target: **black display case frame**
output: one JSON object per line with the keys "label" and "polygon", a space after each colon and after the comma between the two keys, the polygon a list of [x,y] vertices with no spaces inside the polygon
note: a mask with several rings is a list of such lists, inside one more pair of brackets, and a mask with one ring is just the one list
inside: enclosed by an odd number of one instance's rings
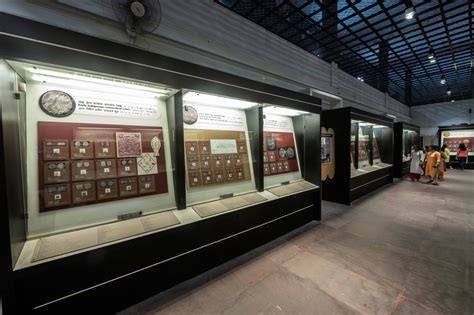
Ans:
{"label": "black display case frame", "polygon": [[[415,132],[415,144],[420,145],[420,129],[418,126],[404,122],[394,122],[394,149],[393,166],[394,178],[402,178],[409,174],[411,161],[403,161],[403,156],[406,152],[405,145],[403,141],[403,136],[404,130],[407,130]],[[421,150],[424,149],[420,147]]]}
{"label": "black display case frame", "polygon": [[[2,276],[7,280],[1,289],[6,314],[89,313],[92,307],[95,313],[113,313],[169,288],[311,221],[321,219],[321,196],[319,187],[238,210],[232,211],[184,225],[63,257],[15,271],[14,267],[26,238],[26,212],[7,194],[4,143],[0,142],[2,149],[0,156],[0,202],[4,210],[0,228],[1,232]],[[295,131],[297,139],[304,139],[302,149],[306,162],[302,171],[304,180],[320,186],[320,126],[321,100],[313,97],[135,48],[6,14],[0,12],[0,60],[4,59],[54,65],[157,83],[177,89],[187,89],[275,105],[318,114],[318,119],[311,121],[310,126]],[[173,172],[177,209],[186,208],[184,147],[182,113],[182,92],[178,92],[168,106],[169,125],[174,141],[171,145],[174,156]],[[260,130],[257,149],[254,162],[257,190],[263,190],[263,165],[262,116],[260,107],[257,113],[261,123],[253,123],[252,129]],[[10,180],[8,184],[17,187],[23,184]],[[3,124],[0,130],[10,127]],[[17,98],[13,92],[9,97]]]}
{"label": "black display case frame", "polygon": [[[443,145],[442,140],[442,133],[446,131],[472,130],[474,130],[474,124],[462,124],[464,125],[446,126],[439,126],[438,129],[438,142],[440,147]],[[474,169],[474,156],[469,154],[466,162],[464,166],[465,169]],[[460,165],[458,160],[452,155],[451,154],[450,162],[449,162],[451,167],[456,168],[460,168]]]}
{"label": "black display case frame", "polygon": [[[393,121],[386,117],[374,114],[350,107],[341,108],[323,111],[322,115],[321,126],[327,129],[332,129],[334,133],[335,161],[335,172],[334,177],[326,179],[322,181],[322,199],[333,202],[349,205],[356,199],[369,193],[385,185],[393,182],[393,170],[392,166],[383,168],[369,172],[365,174],[351,177],[351,120],[358,120],[370,123],[389,127],[391,131],[386,135],[384,140],[387,144],[382,149],[380,153],[384,156],[384,163],[393,164]],[[372,151],[372,137],[369,137],[369,150]],[[356,161],[353,162],[357,165],[358,154],[355,154]],[[356,142],[357,144],[358,131],[356,134]]]}

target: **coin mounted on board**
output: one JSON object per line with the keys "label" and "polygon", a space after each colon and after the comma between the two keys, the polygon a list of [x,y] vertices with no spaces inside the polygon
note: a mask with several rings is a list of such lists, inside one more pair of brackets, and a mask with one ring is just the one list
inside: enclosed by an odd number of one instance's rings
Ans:
{"label": "coin mounted on board", "polygon": [[39,102],[40,107],[44,112],[50,116],[59,118],[62,117],[66,117],[70,115],[75,111],[76,105],[74,99],[68,94],[64,92],[56,90],[51,90],[53,91],[48,91],[41,95]]}

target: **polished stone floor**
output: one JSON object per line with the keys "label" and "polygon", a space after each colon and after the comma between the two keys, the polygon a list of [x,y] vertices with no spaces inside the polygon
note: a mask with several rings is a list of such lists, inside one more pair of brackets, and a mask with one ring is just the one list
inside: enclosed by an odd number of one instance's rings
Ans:
{"label": "polished stone floor", "polygon": [[406,180],[396,182],[357,201],[350,207],[329,203],[323,203],[323,220],[320,224],[311,223],[283,237],[122,312],[124,314],[373,314],[474,314],[474,171],[459,171],[453,170],[448,172],[446,179],[440,186],[411,182]]}

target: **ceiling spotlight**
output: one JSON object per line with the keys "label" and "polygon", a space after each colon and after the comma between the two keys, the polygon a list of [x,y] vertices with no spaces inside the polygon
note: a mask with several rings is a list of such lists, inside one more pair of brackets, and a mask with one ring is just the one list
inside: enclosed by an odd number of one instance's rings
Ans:
{"label": "ceiling spotlight", "polygon": [[410,7],[405,10],[405,18],[409,20],[412,19],[413,19],[414,15],[415,15],[415,11],[413,7]]}
{"label": "ceiling spotlight", "polygon": [[436,59],[434,58],[432,59],[430,59],[430,63],[436,63]]}
{"label": "ceiling spotlight", "polygon": [[454,103],[455,101],[455,99],[452,99],[451,102]]}
{"label": "ceiling spotlight", "polygon": [[432,48],[430,48],[428,54],[428,59],[433,60],[431,59],[435,59],[435,57],[434,52]]}
{"label": "ceiling spotlight", "polygon": [[450,88],[449,86],[446,91],[447,93],[447,95],[451,95],[452,93],[451,89]]}
{"label": "ceiling spotlight", "polygon": [[444,75],[442,75],[440,81],[441,84],[444,85],[446,84],[446,79]]}
{"label": "ceiling spotlight", "polygon": [[358,80],[362,82],[364,82],[364,78],[362,76],[358,76],[357,79]]}

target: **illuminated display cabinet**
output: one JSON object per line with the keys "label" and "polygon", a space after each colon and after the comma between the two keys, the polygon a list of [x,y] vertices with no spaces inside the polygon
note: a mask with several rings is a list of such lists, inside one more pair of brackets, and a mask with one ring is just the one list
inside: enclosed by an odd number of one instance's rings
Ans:
{"label": "illuminated display cabinet", "polygon": [[420,130],[417,126],[402,122],[395,122],[394,127],[394,177],[401,178],[406,175],[410,173],[411,153],[412,149],[414,145],[418,145],[421,150],[423,150],[420,144]]}
{"label": "illuminated display cabinet", "polygon": [[460,144],[463,143],[468,151],[468,156],[465,163],[464,168],[469,169],[474,169],[474,124],[463,124],[465,125],[447,126],[439,126],[439,142],[441,147],[444,144],[446,144],[450,151],[450,165],[454,168],[460,168],[459,160],[456,159],[456,154]]}
{"label": "illuminated display cabinet", "polygon": [[393,121],[385,117],[373,114],[349,107],[324,111],[322,115],[322,139],[327,138],[322,143],[332,143],[329,149],[322,147],[322,153],[326,151],[325,157],[321,157],[323,163],[322,176],[322,199],[343,204],[349,204],[354,200],[386,184],[393,182],[392,170],[393,166]]}
{"label": "illuminated display cabinet", "polygon": [[[1,174],[2,241],[2,273],[9,289],[3,303],[19,313],[55,314],[71,309],[85,313],[94,305],[94,310],[112,313],[164,290],[305,224],[321,218],[320,173],[320,99],[144,51],[2,14],[2,26],[0,62],[3,149]],[[29,38],[29,30],[40,30]]]}

